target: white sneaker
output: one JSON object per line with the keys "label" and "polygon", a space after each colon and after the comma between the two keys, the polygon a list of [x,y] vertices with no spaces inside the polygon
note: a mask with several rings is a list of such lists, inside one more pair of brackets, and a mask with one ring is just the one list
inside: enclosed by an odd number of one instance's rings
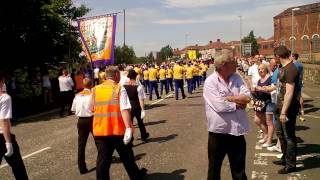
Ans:
{"label": "white sneaker", "polygon": [[262,143],[262,147],[265,148],[272,146],[273,144],[264,143],[263,145]]}
{"label": "white sneaker", "polygon": [[267,150],[274,152],[281,152],[281,148],[279,148],[275,145],[273,146],[267,147]]}
{"label": "white sneaker", "polygon": [[264,139],[261,139],[257,142],[260,144],[264,144],[266,141],[266,139],[262,138]]}

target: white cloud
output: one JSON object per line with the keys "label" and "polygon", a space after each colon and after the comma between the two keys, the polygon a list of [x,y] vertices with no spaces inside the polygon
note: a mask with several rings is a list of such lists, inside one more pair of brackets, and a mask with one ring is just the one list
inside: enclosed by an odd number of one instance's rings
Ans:
{"label": "white cloud", "polygon": [[208,15],[201,17],[193,18],[185,19],[187,18],[179,19],[164,19],[155,21],[154,23],[158,24],[167,25],[173,25],[190,24],[194,24],[205,23],[227,21],[233,20],[237,17],[236,15],[232,15],[228,14],[229,15],[218,15],[220,16],[214,15]]}
{"label": "white cloud", "polygon": [[162,0],[162,3],[166,6],[164,7],[175,8],[188,8],[205,7],[217,5],[224,4],[238,3],[247,1],[249,0]]}

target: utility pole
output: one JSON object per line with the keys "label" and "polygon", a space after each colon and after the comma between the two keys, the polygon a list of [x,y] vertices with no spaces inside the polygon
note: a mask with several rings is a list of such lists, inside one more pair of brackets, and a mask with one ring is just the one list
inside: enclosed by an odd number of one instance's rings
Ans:
{"label": "utility pole", "polygon": [[241,15],[237,16],[240,18],[240,50],[239,48],[240,52],[240,59],[242,56],[242,42],[241,44],[242,36],[242,16]]}
{"label": "utility pole", "polygon": [[[124,32],[123,37],[124,35],[123,49],[123,61],[122,62],[124,62],[125,56],[125,45],[126,47],[125,40],[125,31],[126,33],[125,28],[125,21],[126,17],[125,13],[125,9],[123,9],[124,19]],[[121,60],[120,63],[121,64]]]}

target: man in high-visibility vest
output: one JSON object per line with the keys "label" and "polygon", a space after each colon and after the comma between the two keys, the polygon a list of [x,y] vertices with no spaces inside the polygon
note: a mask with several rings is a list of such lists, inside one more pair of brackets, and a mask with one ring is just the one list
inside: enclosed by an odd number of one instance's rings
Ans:
{"label": "man in high-visibility vest", "polygon": [[139,169],[135,162],[134,155],[132,148],[132,126],[130,114],[131,105],[126,90],[119,84],[120,78],[120,72],[118,68],[114,66],[110,66],[106,68],[106,78],[105,82],[93,88],[92,93],[92,98],[94,107],[93,130],[93,134],[98,153],[96,164],[96,176],[97,180],[101,180],[110,179],[109,171],[112,159],[112,155],[115,149],[116,149],[120,157],[131,180],[136,179],[143,179],[147,171],[145,168]]}
{"label": "man in high-visibility vest", "polygon": [[178,97],[178,91],[179,87],[181,90],[183,100],[186,97],[184,92],[183,81],[183,75],[184,71],[185,71],[183,66],[182,65],[181,66],[182,62],[181,60],[178,60],[176,65],[174,66],[173,71],[173,77],[175,84],[175,96],[176,100],[180,99]]}

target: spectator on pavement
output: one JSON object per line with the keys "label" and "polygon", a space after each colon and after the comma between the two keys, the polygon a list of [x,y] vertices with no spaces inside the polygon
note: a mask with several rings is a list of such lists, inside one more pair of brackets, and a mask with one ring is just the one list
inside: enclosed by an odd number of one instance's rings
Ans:
{"label": "spectator on pavement", "polygon": [[10,120],[12,117],[12,104],[10,95],[7,94],[4,87],[5,81],[4,76],[1,72],[0,75],[0,165],[3,157],[4,157],[7,162],[12,169],[12,171],[14,175],[17,180],[28,180],[27,172],[20,153],[19,147],[14,134],[11,134],[11,125]]}
{"label": "spectator on pavement", "polygon": [[60,94],[60,104],[61,102],[60,117],[62,117],[64,113],[64,111],[66,106],[70,106],[66,109],[68,109],[68,114],[71,115],[72,115],[71,108],[73,96],[74,95],[73,91],[74,83],[66,69],[65,68],[62,72],[63,74],[58,78],[59,82]]}
{"label": "spectator on pavement", "polygon": [[250,101],[250,92],[241,78],[236,72],[237,64],[231,56],[231,52],[227,50],[223,50],[222,55],[215,59],[214,65],[215,63],[216,70],[213,74],[209,76],[205,82],[203,95],[205,102],[206,115],[208,122],[208,129],[209,133],[208,142],[208,154],[209,162],[208,175],[207,179],[221,179],[221,168],[224,157],[228,154],[232,177],[234,179],[248,179],[245,172],[246,150],[246,143],[244,135],[249,132],[249,126],[247,114],[245,110],[246,106]]}
{"label": "spectator on pavement", "polygon": [[288,49],[284,46],[280,46],[274,49],[275,58],[280,59],[280,61],[282,66],[279,75],[279,89],[280,89],[279,93],[278,106],[280,114],[279,119],[279,126],[277,126],[277,135],[279,138],[283,155],[279,161],[275,161],[272,163],[279,165],[284,165],[284,167],[277,172],[280,174],[285,174],[290,173],[296,171],[297,142],[295,133],[296,117],[299,110],[299,88],[298,84],[299,82],[299,76],[298,71],[292,60],[289,59],[290,53]]}

